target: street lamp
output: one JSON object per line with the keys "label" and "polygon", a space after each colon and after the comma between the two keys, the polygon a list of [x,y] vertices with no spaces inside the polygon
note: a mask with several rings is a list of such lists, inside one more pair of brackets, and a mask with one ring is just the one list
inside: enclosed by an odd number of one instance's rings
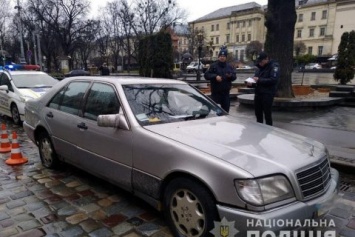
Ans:
{"label": "street lamp", "polygon": [[19,6],[19,0],[17,0],[17,5],[13,8],[18,10],[18,13],[19,26],[20,34],[20,41],[21,51],[21,55],[20,62],[25,61],[24,51],[23,38],[23,33],[22,26],[21,17],[20,13],[22,8],[23,7]]}
{"label": "street lamp", "polygon": [[203,42],[203,35],[201,32],[197,34],[198,46],[198,65],[197,76],[197,80],[198,82],[201,78],[200,65],[201,67],[201,54]]}

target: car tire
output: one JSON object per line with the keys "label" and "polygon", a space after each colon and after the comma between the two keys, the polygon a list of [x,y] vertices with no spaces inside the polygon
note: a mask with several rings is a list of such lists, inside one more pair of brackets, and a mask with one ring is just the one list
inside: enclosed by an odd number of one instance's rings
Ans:
{"label": "car tire", "polygon": [[16,105],[17,104],[13,104],[11,107],[11,113],[14,124],[19,125],[21,125],[21,120],[18,108]]}
{"label": "car tire", "polygon": [[[164,213],[173,234],[173,236],[214,236],[209,233],[214,227],[214,221],[219,221],[218,213],[216,208],[215,199],[204,186],[188,178],[178,178],[170,182],[165,190],[164,197]],[[190,225],[193,222],[195,226]]]}
{"label": "car tire", "polygon": [[41,161],[43,166],[50,169],[54,169],[58,168],[59,164],[59,160],[57,155],[54,149],[51,139],[48,134],[47,132],[41,132],[38,138],[38,147]]}

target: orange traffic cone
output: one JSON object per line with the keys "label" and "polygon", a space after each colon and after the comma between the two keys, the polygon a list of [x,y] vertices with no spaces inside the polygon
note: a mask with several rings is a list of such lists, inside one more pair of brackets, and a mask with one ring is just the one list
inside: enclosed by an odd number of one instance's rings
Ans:
{"label": "orange traffic cone", "polygon": [[19,144],[17,140],[17,136],[16,132],[13,132],[12,134],[11,157],[5,161],[6,164],[11,165],[16,165],[25,163],[29,160],[27,158],[23,157],[21,152],[19,148]]}
{"label": "orange traffic cone", "polygon": [[11,150],[11,146],[6,129],[6,126],[3,122],[1,125],[1,133],[0,144],[1,142],[0,147],[0,153],[4,153],[12,151]]}

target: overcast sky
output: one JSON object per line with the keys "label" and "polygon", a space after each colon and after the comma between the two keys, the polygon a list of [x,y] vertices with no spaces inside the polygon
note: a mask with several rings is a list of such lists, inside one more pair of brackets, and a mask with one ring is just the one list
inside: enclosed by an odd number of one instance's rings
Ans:
{"label": "overcast sky", "polygon": [[[253,0],[255,1],[249,0],[177,0],[178,5],[183,9],[185,9],[188,14],[187,22],[193,21],[201,17],[221,8],[237,5],[250,2],[255,2],[261,5],[266,5],[269,0]],[[110,0],[90,0],[92,9],[98,9],[106,5]],[[129,3],[132,0],[128,0]]]}

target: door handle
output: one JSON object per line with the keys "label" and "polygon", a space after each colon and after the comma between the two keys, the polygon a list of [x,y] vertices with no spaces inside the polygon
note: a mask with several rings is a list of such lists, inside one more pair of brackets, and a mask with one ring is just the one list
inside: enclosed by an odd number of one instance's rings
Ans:
{"label": "door handle", "polygon": [[48,112],[46,115],[47,117],[51,118],[55,117],[54,116],[52,112]]}
{"label": "door handle", "polygon": [[88,129],[88,128],[84,122],[82,122],[78,124],[77,123],[77,127],[81,129],[85,129],[84,130]]}

